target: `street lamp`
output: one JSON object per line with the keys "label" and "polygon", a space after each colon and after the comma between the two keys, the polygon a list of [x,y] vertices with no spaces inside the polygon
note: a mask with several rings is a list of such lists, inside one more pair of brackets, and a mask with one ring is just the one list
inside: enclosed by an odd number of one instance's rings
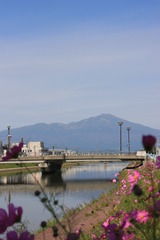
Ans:
{"label": "street lamp", "polygon": [[119,121],[118,123],[120,127],[120,154],[122,154],[122,129],[123,121]]}
{"label": "street lamp", "polygon": [[130,154],[130,133],[131,127],[128,127],[126,128],[128,132],[128,154]]}
{"label": "street lamp", "polygon": [[10,152],[11,148],[11,143],[10,138],[11,140],[10,130],[11,126],[6,127],[8,128],[8,149]]}

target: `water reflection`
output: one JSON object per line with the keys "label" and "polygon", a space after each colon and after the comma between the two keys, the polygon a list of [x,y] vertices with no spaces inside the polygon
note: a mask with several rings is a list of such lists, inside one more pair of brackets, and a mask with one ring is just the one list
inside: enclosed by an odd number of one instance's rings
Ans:
{"label": "water reflection", "polygon": [[44,187],[48,187],[56,185],[62,185],[67,182],[73,181],[77,181],[96,180],[109,180],[113,177],[113,173],[115,173],[119,171],[125,167],[129,163],[122,163],[116,162],[114,163],[104,163],[86,164],[77,166],[73,166],[69,168],[65,169],[60,173],[50,174],[44,175],[43,176],[41,172],[36,172],[32,174],[28,173],[28,174],[21,173],[13,175],[3,176],[0,177],[0,185],[20,185],[24,184],[31,185],[35,185],[39,182]]}
{"label": "water reflection", "polygon": [[43,175],[39,172],[32,174],[24,174],[22,173],[17,175],[5,176],[0,177],[0,201],[1,207],[7,208],[8,201],[14,202],[16,206],[17,205],[23,206],[24,212],[24,217],[30,221],[30,226],[34,228],[34,229],[38,228],[43,215],[43,220],[51,219],[50,213],[47,212],[39,200],[34,195],[35,190],[39,189],[38,181],[48,194],[52,194],[59,202],[61,204],[67,208],[75,207],[79,204],[86,203],[99,196],[102,192],[106,192],[113,188],[114,184],[110,181],[114,176],[114,174],[118,172],[122,169],[128,165],[128,163],[122,163],[116,162],[104,164],[105,163],[86,164],[78,166],[73,166],[70,168],[64,170],[59,174],[55,174]]}

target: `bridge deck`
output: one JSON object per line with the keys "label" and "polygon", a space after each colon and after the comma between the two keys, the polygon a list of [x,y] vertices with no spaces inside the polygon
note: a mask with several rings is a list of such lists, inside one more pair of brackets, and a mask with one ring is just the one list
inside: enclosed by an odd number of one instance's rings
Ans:
{"label": "bridge deck", "polygon": [[[126,161],[142,161],[146,158],[143,156],[138,156],[134,154],[129,154],[131,155],[125,154],[97,154],[89,155],[85,154],[82,154],[78,155],[65,155],[56,156],[52,155],[44,156],[34,156],[20,157],[17,159],[11,159],[10,161],[14,162],[18,162],[22,161],[27,163],[28,162],[40,162],[38,163],[45,162],[51,162],[64,161],[68,162],[87,161],[113,161],[117,160]],[[8,163],[8,162],[9,161],[5,162]],[[1,161],[0,163],[2,163]],[[4,161],[3,163],[5,163]]]}

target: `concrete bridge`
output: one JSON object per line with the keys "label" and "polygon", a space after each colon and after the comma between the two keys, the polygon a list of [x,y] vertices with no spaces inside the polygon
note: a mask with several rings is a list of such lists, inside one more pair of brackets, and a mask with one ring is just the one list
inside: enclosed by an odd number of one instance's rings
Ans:
{"label": "concrete bridge", "polygon": [[67,162],[69,163],[73,162],[71,163],[77,162],[75,163],[82,162],[105,162],[124,161],[141,161],[145,160],[145,156],[138,156],[135,154],[80,154],[76,155],[58,155],[36,156],[19,157],[18,159],[10,159],[10,161],[4,162],[0,162],[0,164],[4,164],[10,162],[18,164],[27,163],[38,163],[42,171],[42,173],[46,173],[54,171],[59,171],[61,168],[63,163]]}
{"label": "concrete bridge", "polygon": [[[22,161],[26,161],[27,162],[31,161],[40,162],[58,162],[56,161],[61,162],[59,161],[66,162],[70,162],[89,161],[97,161],[95,160],[102,161],[113,161],[117,160],[124,161],[142,161],[146,158],[143,156],[138,156],[135,154],[78,154],[76,155],[54,155],[38,156],[34,156],[20,157],[16,160]],[[11,160],[15,160],[17,159],[13,159]]]}

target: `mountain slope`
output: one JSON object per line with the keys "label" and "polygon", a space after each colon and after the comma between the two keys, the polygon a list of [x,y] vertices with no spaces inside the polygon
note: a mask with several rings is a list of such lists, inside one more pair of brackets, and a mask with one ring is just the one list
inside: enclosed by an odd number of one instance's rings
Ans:
{"label": "mountain slope", "polygon": [[[57,148],[66,148],[74,150],[77,149],[80,151],[119,151],[120,128],[117,121],[124,121],[122,128],[123,151],[127,151],[128,133],[126,129],[127,126],[131,126],[130,136],[131,148],[131,152],[142,148],[141,139],[142,135],[151,134],[155,136],[160,135],[160,130],[154,129],[116,117],[110,114],[102,114],[98,116],[93,117],[76,122],[72,122],[68,124],[56,123],[49,124],[41,123],[37,124],[14,129],[11,129],[12,138],[12,142],[20,141],[23,136],[24,142],[29,141],[43,141],[46,147],[50,147],[54,146]],[[5,143],[7,139],[7,131],[0,132],[1,139]]]}

